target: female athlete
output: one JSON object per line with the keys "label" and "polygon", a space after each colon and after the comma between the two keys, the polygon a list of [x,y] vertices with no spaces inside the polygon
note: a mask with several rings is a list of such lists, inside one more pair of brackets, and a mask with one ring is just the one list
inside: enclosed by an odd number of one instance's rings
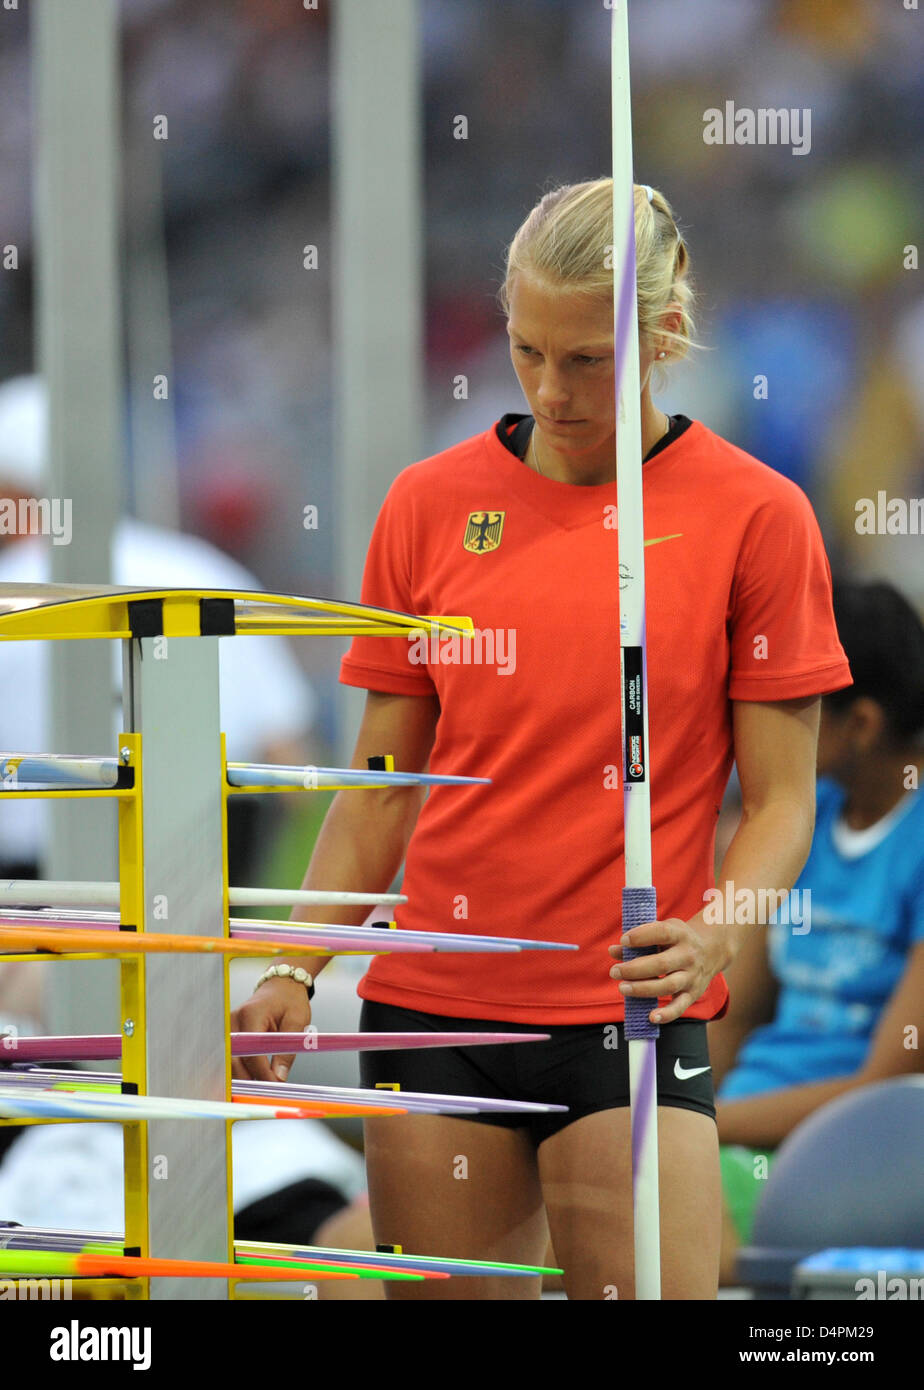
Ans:
{"label": "female athlete", "polygon": [[[550,1236],[569,1299],[633,1297],[630,1115],[623,996],[644,996],[661,1028],[658,1046],[662,1284],[665,1299],[715,1297],[722,1223],[718,1149],[706,1030],[728,1001],[723,973],[748,931],[761,931],[759,903],[793,886],[812,844],[819,697],[852,681],[832,616],[830,571],[815,516],[801,489],[690,417],[664,414],[651,399],[652,373],[687,352],[692,336],[687,248],[663,194],[636,186],[653,856],[660,919],[632,932],[633,944],[659,946],[659,953],[621,964],[622,810],[620,755],[611,180],[558,187],[534,208],[510,244],[501,296],[513,365],[530,414],[508,414],[481,433],[401,471],[383,503],[367,556],[362,601],[418,614],[469,614],[477,631],[470,642],[357,637],[342,664],[341,681],[368,691],[352,766],[391,752],[397,768],[491,777],[490,786],[340,792],[329,807],[303,885],[385,892],[406,859],[398,926],[574,942],[577,952],[376,957],[360,985],[364,1030],[475,1028],[550,1032],[550,1042],[466,1049],[362,1054],[362,1084],[560,1103],[569,1110],[539,1118],[413,1116],[364,1122],[374,1240],[417,1253],[541,1264]],[[240,1030],[300,1030],[311,1018],[305,985],[277,976],[263,983],[233,1020]],[[483,1278],[387,1285],[388,1298],[538,1298],[539,1279]],[[716,881],[713,860],[716,820],[734,760],[745,809]],[[235,1074],[271,1078],[267,1059],[248,1059]],[[732,884],[733,920],[706,893]],[[311,920],[360,921],[366,913],[333,908]]]}

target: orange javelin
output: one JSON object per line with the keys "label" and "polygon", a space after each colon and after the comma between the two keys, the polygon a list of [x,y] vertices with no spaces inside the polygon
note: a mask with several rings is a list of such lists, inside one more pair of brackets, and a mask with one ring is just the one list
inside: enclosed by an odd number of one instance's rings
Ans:
{"label": "orange javelin", "polygon": [[[335,950],[292,942],[280,943],[213,937],[146,932],[140,933],[75,928],[71,930],[43,927],[0,925],[0,953],[20,951],[45,951],[59,955],[99,952],[112,957],[141,954],[176,953],[218,953],[237,957],[306,956],[326,956],[341,953]],[[360,953],[370,954],[368,947]]]}
{"label": "orange javelin", "polygon": [[307,1118],[317,1117],[320,1113],[324,1118],[335,1117],[360,1117],[390,1115],[405,1115],[409,1113],[406,1109],[366,1106],[359,1104],[353,1105],[348,1103],[316,1101],[302,1103],[269,1096],[247,1095],[243,1096],[232,1096],[232,1102],[249,1105],[282,1106],[287,1110],[305,1110]]}

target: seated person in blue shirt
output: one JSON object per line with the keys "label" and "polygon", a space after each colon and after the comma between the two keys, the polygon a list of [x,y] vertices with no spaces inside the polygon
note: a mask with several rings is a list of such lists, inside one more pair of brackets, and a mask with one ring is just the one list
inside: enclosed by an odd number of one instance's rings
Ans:
{"label": "seated person in blue shirt", "polygon": [[841,582],[834,585],[834,614],[855,684],[823,698],[819,737],[816,824],[810,855],[789,899],[764,926],[755,926],[728,973],[731,1002],[727,1018],[710,1025],[710,1048],[717,1090],[717,1118],[725,1202],[722,1283],[733,1283],[737,1247],[749,1241],[752,1219],[777,1146],[817,1108],[853,1089],[894,1076],[922,1071],[919,1029],[924,998],[924,799],[918,789],[924,764],[924,625],[909,603],[890,585]]}

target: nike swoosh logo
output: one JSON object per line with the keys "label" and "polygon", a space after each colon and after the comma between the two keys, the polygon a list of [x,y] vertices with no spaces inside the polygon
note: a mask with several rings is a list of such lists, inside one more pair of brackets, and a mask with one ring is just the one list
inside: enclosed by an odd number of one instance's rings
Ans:
{"label": "nike swoosh logo", "polygon": [[683,533],[674,533],[674,534],[648,540],[647,539],[644,543],[646,547],[660,543],[668,540],[682,537]]}
{"label": "nike swoosh logo", "polygon": [[690,1069],[683,1068],[679,1059],[675,1059],[674,1076],[682,1080],[688,1079],[710,1070],[709,1066]]}

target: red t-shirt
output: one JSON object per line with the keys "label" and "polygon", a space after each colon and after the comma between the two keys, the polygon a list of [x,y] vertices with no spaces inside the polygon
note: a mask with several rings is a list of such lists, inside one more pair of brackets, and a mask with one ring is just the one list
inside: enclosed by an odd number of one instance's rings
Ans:
{"label": "red t-shirt", "polygon": [[[361,600],[419,615],[469,615],[480,635],[466,661],[464,641],[356,637],[342,663],[341,682],[379,692],[440,697],[440,712],[430,771],[492,778],[491,786],[431,788],[408,848],[403,888],[410,901],[395,911],[400,928],[506,935],[579,943],[578,952],[524,952],[517,956],[443,954],[375,957],[358,990],[362,997],[444,1015],[546,1024],[607,1022],[623,1019],[623,1005],[606,948],[620,938],[623,862],[617,549],[615,523],[616,483],[582,487],[541,477],[507,449],[493,428],[402,471],[389,490],[370,541]],[[694,917],[713,883],[715,826],[733,760],[731,700],[772,701],[824,694],[852,683],[833,617],[829,566],[811,504],[795,484],[694,421],[675,441],[647,460],[643,469],[653,871],[660,919]],[[709,1019],[724,1011],[728,990],[721,974],[684,1016]]]}

